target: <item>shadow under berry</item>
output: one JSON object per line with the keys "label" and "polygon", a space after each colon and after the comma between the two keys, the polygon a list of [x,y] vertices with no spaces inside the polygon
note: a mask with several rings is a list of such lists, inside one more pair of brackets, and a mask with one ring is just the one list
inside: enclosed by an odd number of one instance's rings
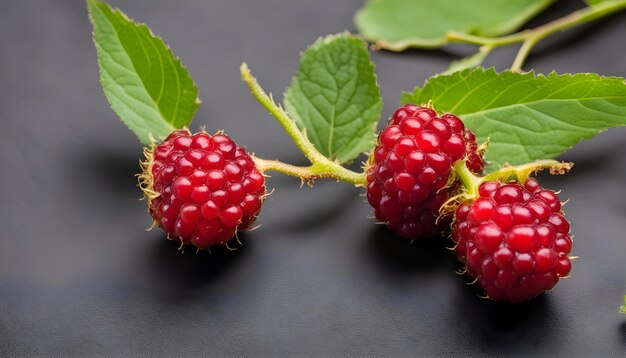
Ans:
{"label": "shadow under berry", "polygon": [[[496,302],[479,297],[483,295],[482,290],[476,285],[467,286],[459,285],[459,290],[450,306],[455,308],[448,319],[465,324],[453,325],[457,331],[451,332],[462,337],[466,340],[477,344],[477,349],[484,352],[510,352],[513,347],[520,354],[538,353],[537,348],[546,348],[557,346],[557,340],[566,339],[566,323],[562,320],[560,309],[556,307],[548,292],[526,302],[514,304],[506,302]],[[459,280],[466,279],[460,276]]]}
{"label": "shadow under berry", "polygon": [[231,279],[230,275],[239,263],[246,259],[252,248],[251,240],[246,240],[246,233],[238,233],[239,240],[245,244],[239,244],[235,238],[229,242],[230,249],[224,246],[211,247],[210,251],[204,250],[197,251],[194,246],[186,246],[179,250],[180,244],[174,241],[167,240],[162,234],[154,238],[154,243],[149,249],[144,272],[147,280],[163,288],[167,294],[177,296],[172,302],[179,302],[181,298],[192,299],[213,286],[218,286]]}
{"label": "shadow under berry", "polygon": [[373,257],[372,262],[376,264],[393,278],[409,275],[417,271],[433,270],[445,266],[450,267],[454,267],[456,261],[453,254],[446,247],[452,243],[446,238],[442,237],[423,238],[411,241],[397,236],[383,225],[373,225],[366,242],[369,255]]}

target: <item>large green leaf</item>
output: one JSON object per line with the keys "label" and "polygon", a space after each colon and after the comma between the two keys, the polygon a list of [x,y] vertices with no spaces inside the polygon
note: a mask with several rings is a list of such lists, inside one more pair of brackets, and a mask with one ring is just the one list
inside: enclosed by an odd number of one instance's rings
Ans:
{"label": "large green leaf", "polygon": [[449,31],[454,31],[474,35],[491,37],[506,34],[516,30],[527,21],[556,0],[424,0],[369,0],[365,6],[358,11],[355,17],[355,25],[364,37],[368,40],[376,43],[381,47],[396,51],[400,51],[410,47],[425,48],[435,48],[447,44],[446,35]]}
{"label": "large green leaf", "polygon": [[626,125],[626,83],[623,78],[602,76],[595,74],[558,75],[554,72],[546,76],[532,73],[521,74],[508,71],[497,74],[493,69],[486,70],[480,68],[473,70],[466,70],[445,76],[437,76],[428,80],[422,88],[416,88],[414,93],[405,93],[402,97],[402,103],[425,103],[431,100],[438,111],[453,113],[459,115],[468,127],[476,133],[480,141],[490,140],[485,156],[495,169],[507,163],[520,165],[534,160],[552,158],[566,151],[581,140],[590,138],[611,127]]}
{"label": "large green leaf", "polygon": [[157,139],[167,136],[172,130],[184,127],[189,125],[200,103],[197,94],[197,88],[186,69],[159,37],[155,36],[146,25],[135,23],[119,10],[114,10],[105,3],[93,0],[87,0],[89,15],[94,28],[93,37],[97,51],[101,82],[105,94],[113,109],[127,126],[135,133],[142,143],[150,144],[150,135]]}
{"label": "large green leaf", "polygon": [[342,162],[349,162],[373,147],[377,122],[380,116],[382,104],[374,70],[366,45],[363,41],[346,33],[321,38],[302,54],[299,70],[286,92],[284,102],[288,113],[306,134],[317,150],[329,158]]}

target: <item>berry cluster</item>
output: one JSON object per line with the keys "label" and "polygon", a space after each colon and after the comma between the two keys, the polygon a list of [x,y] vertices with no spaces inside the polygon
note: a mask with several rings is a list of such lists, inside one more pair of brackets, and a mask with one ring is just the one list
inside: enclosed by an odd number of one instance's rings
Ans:
{"label": "berry cluster", "polygon": [[438,219],[440,208],[459,187],[450,184],[449,179],[453,163],[466,157],[468,167],[477,174],[483,169],[483,160],[478,152],[474,134],[465,128],[463,123],[456,115],[448,114],[438,116],[432,109],[409,104],[396,110],[385,129],[378,135],[378,143],[371,158],[367,172],[367,194],[370,205],[374,208],[376,218],[381,221],[387,223],[388,227],[400,236],[412,240],[420,237],[437,236],[449,225],[449,218]]}
{"label": "berry cluster", "polygon": [[[492,180],[476,177],[483,169],[484,163],[474,135],[459,118],[451,114],[439,115],[432,109],[415,105],[406,105],[396,110],[380,136],[366,168],[367,195],[376,217],[401,237],[413,240],[421,237],[439,236],[452,225],[452,237],[458,259],[465,264],[467,274],[483,288],[489,298],[498,301],[522,302],[552,288],[563,277],[568,276],[571,266],[569,255],[572,244],[568,223],[561,210],[561,204],[556,193],[542,188],[536,179],[503,183],[496,177]],[[267,169],[267,161],[252,157],[224,134],[191,133],[186,129],[172,132],[163,142],[146,151],[147,160],[141,164],[144,170],[140,177],[140,184],[149,200],[149,211],[154,220],[168,235],[169,239],[177,238],[184,245],[194,245],[200,249],[226,244],[240,230],[248,230],[259,213],[266,193],[263,171]],[[465,198],[452,214],[441,211],[444,203],[454,202],[457,198]]]}
{"label": "berry cluster", "polygon": [[468,277],[476,280],[491,300],[500,301],[521,302],[536,296],[546,290],[553,288],[560,278],[568,275],[572,265],[568,256],[572,247],[569,223],[563,214],[558,196],[554,191],[543,189],[535,178],[529,178],[524,185],[514,181],[503,185],[498,181],[486,181],[479,186],[479,197],[473,201],[463,203],[456,209],[452,238],[456,245],[455,250],[460,261],[466,263]]}
{"label": "berry cluster", "polygon": [[[561,204],[556,193],[542,188],[536,179],[529,179],[522,184],[514,181],[504,184],[497,180],[482,182],[478,188],[477,198],[468,195],[469,186],[464,189],[453,171],[454,162],[463,161],[469,176],[481,173],[484,163],[473,133],[465,128],[462,121],[451,113],[439,116],[432,109],[410,104],[396,110],[385,129],[379,133],[377,145],[369,161],[367,171],[367,196],[377,219],[384,222],[398,235],[411,240],[427,236],[440,236],[453,223],[452,237],[458,258],[465,265],[468,276],[479,284],[490,298],[497,301],[522,302],[552,288],[561,278],[568,275],[572,264],[568,256],[572,245],[568,222],[561,211]],[[457,195],[468,199],[459,205],[452,217],[441,210],[442,205]]]}
{"label": "berry cluster", "polygon": [[168,238],[178,238],[182,244],[192,244],[201,249],[206,249],[213,245],[226,244],[238,230],[247,230],[259,214],[266,190],[264,177],[257,169],[253,160],[242,147],[237,146],[229,137],[223,134],[210,135],[204,132],[192,134],[187,130],[178,130],[171,133],[164,141],[147,152],[147,160],[143,163],[144,173],[140,176],[141,186],[149,200],[149,211],[155,222],[168,234]]}

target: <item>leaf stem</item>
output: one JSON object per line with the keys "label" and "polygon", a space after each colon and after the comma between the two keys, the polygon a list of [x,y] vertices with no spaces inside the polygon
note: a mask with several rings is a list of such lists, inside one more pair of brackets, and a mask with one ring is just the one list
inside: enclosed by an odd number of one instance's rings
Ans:
{"label": "leaf stem", "polygon": [[478,196],[478,188],[482,182],[482,178],[473,174],[467,166],[465,160],[459,160],[454,163],[453,168],[454,172],[465,188],[467,192],[470,197],[474,198]]}
{"label": "leaf stem", "polygon": [[510,70],[520,71],[532,48],[542,39],[556,32],[563,31],[576,26],[593,21],[624,9],[626,6],[626,0],[618,1],[607,1],[578,10],[568,15],[533,29],[524,30],[514,34],[494,38],[471,35],[452,31],[448,32],[446,38],[448,42],[466,43],[478,45],[489,45],[493,47],[497,47],[522,42],[522,45],[515,58]]}
{"label": "leaf stem", "polygon": [[288,164],[275,160],[267,160],[255,157],[253,158],[260,171],[273,170],[289,175],[298,177],[302,180],[313,180],[319,178],[332,178],[350,183],[356,186],[364,186],[366,183],[365,173],[359,173],[352,171],[333,161],[321,154],[308,139],[305,133],[298,128],[296,124],[279,105],[274,102],[271,95],[267,95],[252,75],[247,65],[244,62],[240,67],[240,72],[243,80],[249,87],[253,95],[261,105],[265,108],[275,117],[305,156],[312,164],[307,167],[300,167]]}
{"label": "leaf stem", "polygon": [[252,156],[256,166],[262,172],[269,170],[276,171],[288,175],[300,178],[303,181],[312,181],[321,178],[332,178],[353,184],[357,186],[364,186],[366,183],[366,179],[363,173],[357,173],[349,170],[342,167],[343,170],[337,171],[335,167],[329,167],[321,163],[316,163],[306,167],[297,166],[289,164],[276,160],[270,160],[262,159],[256,156]]}
{"label": "leaf stem", "polygon": [[469,197],[474,198],[478,197],[478,190],[481,184],[485,182],[497,180],[502,182],[506,182],[513,179],[522,184],[526,182],[532,173],[545,169],[549,169],[550,173],[554,175],[559,174],[564,174],[570,170],[574,163],[563,162],[559,162],[555,160],[540,160],[522,165],[512,166],[506,166],[498,170],[483,176],[477,176],[470,171],[466,164],[466,160],[460,160],[454,163],[453,168],[454,172],[465,188]]}
{"label": "leaf stem", "polygon": [[533,47],[539,42],[539,37],[533,37],[524,41],[517,54],[510,68],[510,71],[521,72],[524,63]]}
{"label": "leaf stem", "polygon": [[526,39],[526,33],[530,30],[525,30],[514,34],[498,37],[492,37],[494,38],[472,35],[451,30],[446,34],[446,42],[455,43],[464,43],[478,45],[489,45],[496,47],[522,42]]}
{"label": "leaf stem", "polygon": [[499,180],[504,181],[514,179],[524,184],[531,174],[544,169],[548,169],[552,175],[567,173],[572,168],[573,164],[568,162],[559,162],[555,160],[538,160],[538,161],[516,166],[506,166],[485,176],[483,181]]}

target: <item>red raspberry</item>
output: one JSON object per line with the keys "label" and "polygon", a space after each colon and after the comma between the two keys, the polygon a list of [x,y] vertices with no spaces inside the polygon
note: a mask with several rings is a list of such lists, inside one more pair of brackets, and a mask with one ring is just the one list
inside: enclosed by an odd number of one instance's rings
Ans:
{"label": "red raspberry", "polygon": [[569,223],[561,210],[561,204],[556,193],[542,188],[534,178],[529,178],[524,185],[514,182],[503,184],[497,181],[485,182],[479,188],[479,197],[472,202],[462,203],[456,210],[452,238],[456,245],[455,249],[459,260],[466,264],[469,277],[476,280],[490,298],[495,301],[507,301],[515,303],[527,300],[553,288],[560,278],[567,276],[571,268],[569,256],[572,246]]}
{"label": "red raspberry", "polygon": [[367,194],[370,205],[374,208],[376,218],[385,223],[399,236],[409,239],[440,235],[449,224],[449,218],[443,218],[437,222],[441,205],[445,203],[458,186],[448,187],[451,169],[455,161],[466,158],[468,167],[476,173],[482,171],[483,161],[477,150],[475,136],[470,130],[466,130],[462,121],[451,113],[439,117],[434,110],[410,104],[399,108],[389,120],[387,127],[379,133],[377,145],[370,159],[367,174]]}
{"label": "red raspberry", "polygon": [[168,235],[168,239],[177,238],[184,244],[193,244],[202,250],[220,244],[226,244],[238,230],[247,230],[260,212],[265,193],[265,181],[252,159],[243,148],[238,146],[226,135],[219,133],[212,136],[204,132],[192,134],[187,130],[178,130],[173,132],[160,144],[146,152],[147,161],[142,164],[144,172],[140,177],[140,185],[149,199],[149,211],[154,220]]}

